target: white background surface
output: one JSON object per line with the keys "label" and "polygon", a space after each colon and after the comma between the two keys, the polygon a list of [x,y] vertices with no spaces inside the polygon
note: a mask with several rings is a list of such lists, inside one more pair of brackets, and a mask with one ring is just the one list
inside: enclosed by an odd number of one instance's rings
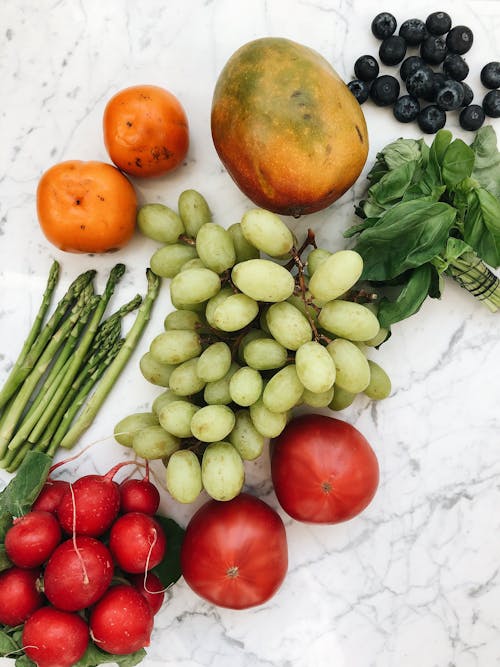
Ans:
{"label": "white background surface", "polygon": [[[375,500],[361,516],[340,526],[314,527],[293,522],[284,515],[289,542],[290,572],[281,590],[267,605],[241,613],[218,609],[198,599],[181,580],[170,592],[159,616],[144,666],[225,667],[491,667],[500,664],[499,594],[500,516],[499,320],[455,285],[448,282],[443,300],[426,303],[419,314],[395,328],[392,339],[372,356],[388,370],[393,380],[393,396],[379,404],[360,399],[341,415],[364,433],[380,458],[381,484]],[[209,120],[212,92],[219,72],[233,51],[248,40],[267,35],[288,37],[316,49],[349,81],[355,59],[363,53],[377,54],[378,44],[369,31],[376,11],[391,10],[399,21],[440,9],[450,12],[454,23],[470,25],[475,35],[474,47],[466,57],[472,71],[468,80],[480,100],[485,92],[478,79],[482,64],[499,59],[500,1],[421,2],[416,7],[400,2],[371,3],[366,0],[214,0],[74,1],[22,0],[3,4],[0,10],[0,147],[0,379],[5,376],[36,311],[52,258],[59,259],[63,271],[58,295],[79,272],[92,267],[99,270],[98,286],[115,261],[123,261],[129,269],[114,298],[117,305],[145,288],[144,271],[157,244],[138,236],[118,255],[96,257],[61,253],[44,239],[36,221],[35,190],[42,171],[65,159],[107,159],[101,129],[103,107],[114,92],[133,84],[150,83],[166,87],[181,99],[190,121],[191,145],[186,163],[172,175],[149,181],[134,181],[142,201],[160,201],[174,208],[181,190],[196,187],[206,196],[217,222],[228,227],[251,205],[221,167],[211,140]],[[78,463],[79,471],[104,470],[129,455],[110,438],[115,422],[130,412],[147,409],[159,390],[142,379],[137,364],[170,308],[166,283],[140,347],[79,448],[97,442]],[[367,188],[363,176],[352,190],[328,210],[290,224],[299,236],[312,226],[320,243],[331,250],[343,247],[342,232],[354,220],[353,205]],[[397,124],[389,110],[364,105],[371,143],[367,169],[380,148],[400,136],[421,136],[417,127]],[[247,488],[278,508],[269,480],[268,455],[247,468]],[[195,507],[182,508],[163,493],[162,510],[185,524]],[[447,126],[458,135],[462,135],[453,113]]]}

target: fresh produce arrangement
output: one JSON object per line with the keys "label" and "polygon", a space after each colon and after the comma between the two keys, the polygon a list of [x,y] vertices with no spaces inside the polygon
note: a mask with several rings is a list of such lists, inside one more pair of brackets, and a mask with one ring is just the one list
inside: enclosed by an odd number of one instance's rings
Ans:
{"label": "fresh produce arrangement", "polygon": [[[390,12],[381,12],[372,20],[371,29],[374,36],[381,41],[378,53],[381,64],[389,67],[400,66],[398,78],[390,74],[380,74],[380,64],[373,55],[361,55],[354,64],[355,78],[347,85],[361,105],[370,98],[379,107],[392,107],[394,118],[403,123],[417,122],[423,132],[433,134],[445,126],[448,112],[459,111],[459,123],[462,128],[469,131],[476,131],[482,126],[487,116],[494,118],[500,117],[500,62],[494,61],[484,64],[480,74],[481,82],[487,90],[479,104],[472,104],[475,92],[465,81],[469,73],[469,66],[463,56],[472,48],[474,37],[471,29],[463,25],[452,26],[452,19],[446,12],[439,11],[429,14],[425,21],[413,17],[402,22],[396,36],[397,20]],[[400,95],[401,83],[405,84],[407,94]],[[412,49],[419,53],[407,54]]]}
{"label": "fresh produce arrangement", "polygon": [[[480,106],[473,104],[464,54],[472,47],[473,33],[441,12],[403,22],[396,36],[396,17],[382,11],[371,23],[382,65],[398,66],[409,95],[400,96],[399,80],[382,73],[375,57],[362,55],[354,65],[356,80],[346,85],[322,55],[287,38],[267,37],[247,42],[230,57],[216,81],[209,125],[214,147],[229,176],[252,203],[232,225],[214,221],[208,200],[196,189],[183,189],[174,208],[158,201],[140,205],[133,179],[166,177],[186,160],[190,140],[187,113],[173,93],[154,85],[137,85],[119,91],[106,103],[102,124],[104,146],[112,163],[71,160],[56,164],[42,174],[36,194],[39,225],[47,240],[61,252],[94,254],[120,251],[138,232],[156,244],[146,271],[147,293],[106,314],[126,266],[116,263],[101,294],[95,293],[93,268],[78,276],[51,312],[61,265],[54,260],[37,315],[20,353],[0,391],[0,466],[14,475],[0,494],[0,655],[16,658],[17,667],[90,667],[111,661],[129,667],[142,661],[167,589],[181,578],[201,599],[223,608],[242,610],[266,603],[281,588],[288,570],[287,530],[279,512],[244,488],[248,464],[269,455],[272,486],[280,509],[295,522],[332,525],[351,520],[366,509],[377,493],[380,471],[376,452],[361,432],[337,415],[361,396],[374,402],[391,396],[390,375],[372,358],[392,334],[393,325],[417,312],[427,297],[440,298],[447,275],[496,313],[500,304],[500,283],[494,271],[500,266],[500,156],[493,127],[484,124],[485,115],[499,117],[500,63],[487,63],[480,77],[488,92]],[[74,447],[91,424],[141,339],[162,285],[171,298],[161,329],[150,336],[137,370],[158,392],[146,409],[123,416],[114,426],[113,436],[133,457],[107,471],[66,480],[59,470],[67,461],[54,461],[62,450]],[[345,232],[346,246],[335,251],[318,245],[312,228],[296,235],[280,216],[301,217],[327,208],[356,182],[368,158],[368,133],[361,105],[370,97],[377,106],[392,106],[397,121],[417,121],[423,132],[436,134],[430,146],[422,139],[396,139],[381,150],[369,172],[367,194],[354,208],[360,221]],[[158,512],[162,494],[185,507],[206,497],[183,528]],[[459,109],[462,128],[478,131],[470,145],[443,129],[447,112]],[[149,477],[153,464],[162,472],[161,489]],[[123,319],[137,309],[134,323],[123,337]],[[115,478],[132,464],[135,472],[118,483]],[[420,55],[406,57],[408,47],[418,47]]]}
{"label": "fresh produce arrangement", "polygon": [[500,281],[490,268],[500,267],[500,159],[495,132],[490,125],[479,130],[470,146],[460,139],[454,139],[449,131],[439,130],[430,147],[423,140],[399,139],[385,147],[378,155],[375,163],[368,175],[370,185],[366,198],[358,204],[357,213],[363,221],[347,230],[345,235],[357,239],[354,248],[363,258],[363,272],[361,278],[370,282],[371,288],[380,293],[386,287],[390,293],[379,300],[378,316],[381,326],[385,328],[416,313],[426,297],[439,298],[443,290],[443,277],[448,275],[495,313],[500,306]]}
{"label": "fresh produce arrangement", "polygon": [[129,478],[119,483],[114,479],[121,469],[133,462],[121,462],[104,475],[86,475],[70,481],[50,477],[64,462],[51,465],[51,458],[42,452],[29,451],[17,474],[0,494],[0,643],[2,654],[16,657],[16,664],[67,667],[75,664],[93,666],[111,661],[133,666],[141,661],[149,644],[155,615],[161,607],[166,589],[180,577],[179,554],[183,531],[173,520],[157,515],[161,495],[149,478],[149,470],[142,479]]}
{"label": "fresh produce arrangement", "polygon": [[151,405],[151,412],[129,415],[114,427],[116,440],[146,459],[162,459],[166,466],[166,488],[175,499],[185,504],[195,501],[203,489],[214,499],[226,502],[241,493],[244,482],[244,462],[261,456],[267,439],[279,436],[297,405],[340,410],[348,406],[360,392],[376,400],[389,396],[391,384],[386,372],[366,353],[381,343],[389,333],[380,327],[368,294],[356,286],[364,268],[360,254],[346,249],[333,253],[317,247],[311,230],[298,248],[293,235],[279,216],[263,209],[251,209],[227,229],[213,221],[205,197],[191,189],[180,194],[177,212],[163,204],[147,204],[139,211],[138,224],[143,234],[165,243],[151,257],[151,268],[159,275],[170,280],[170,297],[175,309],[166,316],[163,331],[154,337],[140,364],[145,379],[166,388]]}

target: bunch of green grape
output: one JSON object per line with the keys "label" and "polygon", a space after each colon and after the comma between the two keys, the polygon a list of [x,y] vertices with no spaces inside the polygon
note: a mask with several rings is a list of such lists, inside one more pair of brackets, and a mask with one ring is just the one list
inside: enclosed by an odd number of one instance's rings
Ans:
{"label": "bunch of green grape", "polygon": [[164,244],[151,256],[151,269],[160,276],[170,279],[170,296],[174,310],[165,317],[164,331],[155,336],[139,364],[143,375],[150,382],[166,389],[153,401],[151,412],[129,415],[115,427],[115,438],[146,459],[162,459],[166,466],[166,486],[172,497],[183,503],[193,502],[203,489],[216,500],[230,500],[241,491],[244,481],[244,461],[259,458],[268,439],[279,436],[297,405],[341,410],[350,405],[359,392],[377,400],[390,395],[391,383],[383,368],[367,357],[367,350],[381,344],[389,333],[380,327],[374,307],[355,287],[364,268],[360,255],[348,249],[332,253],[316,246],[311,231],[300,248],[288,227],[277,215],[262,209],[251,209],[227,229],[213,222],[208,204],[200,193],[189,189],[179,196],[178,212],[161,204],[147,204],[138,211],[138,226],[145,235]]}

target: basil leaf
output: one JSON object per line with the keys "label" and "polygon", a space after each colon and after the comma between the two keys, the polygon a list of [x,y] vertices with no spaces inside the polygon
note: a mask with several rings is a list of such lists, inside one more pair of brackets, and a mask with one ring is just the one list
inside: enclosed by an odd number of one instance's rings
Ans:
{"label": "basil leaf", "polygon": [[482,187],[486,189],[496,197],[500,198],[500,153],[497,148],[497,139],[495,131],[492,126],[488,125],[481,128],[477,133],[471,147],[475,154],[475,161],[472,173],[473,178],[477,180]]}
{"label": "basil leaf", "polygon": [[444,185],[440,186],[429,187],[424,181],[421,181],[413,185],[408,188],[403,197],[402,201],[409,201],[418,199],[429,202],[435,202],[439,201],[446,188]]}
{"label": "basil leaf", "polygon": [[422,156],[421,149],[421,145],[418,140],[410,139],[398,139],[385,147],[381,153],[389,170],[393,170],[410,162],[420,162]]}
{"label": "basil leaf", "polygon": [[12,637],[8,633],[3,630],[0,630],[0,655],[4,656],[14,651],[18,651],[19,647]]}
{"label": "basil leaf", "polygon": [[157,515],[155,518],[161,525],[165,533],[167,541],[167,548],[165,556],[160,564],[152,570],[160,579],[164,587],[169,586],[177,581],[181,577],[182,573],[180,563],[180,553],[185,531],[172,519]]}
{"label": "basil leaf", "polygon": [[382,176],[388,172],[388,168],[386,164],[382,154],[380,153],[376,155],[376,160],[373,167],[368,173],[367,178],[370,183],[375,183],[379,181]]}
{"label": "basil leaf", "polygon": [[53,459],[44,453],[36,451],[29,451],[26,455],[16,474],[5,488],[0,493],[0,517],[7,513],[14,517],[18,517],[28,512],[39,494],[46,480]]}
{"label": "basil leaf", "polygon": [[78,662],[74,664],[74,667],[97,667],[97,665],[108,663],[115,663],[123,667],[133,667],[141,662],[145,658],[146,652],[143,648],[131,654],[119,655],[114,655],[100,650],[93,642],[89,642],[86,652]]}
{"label": "basil leaf", "polygon": [[401,199],[411,183],[417,166],[417,162],[413,161],[404,163],[386,174],[374,185],[369,190],[369,195],[374,199],[376,203],[382,206],[391,202]]}
{"label": "basil leaf", "polygon": [[349,238],[376,224],[380,218],[376,217],[367,217],[361,223],[352,226],[345,231],[343,235],[345,238]]}
{"label": "basil leaf", "polygon": [[354,249],[364,258],[364,268],[362,278],[370,280],[386,280],[397,276],[406,270],[425,264],[444,249],[449,232],[455,220],[456,210],[447,204],[441,202],[433,203],[417,200],[406,202],[400,202],[383,214],[376,224],[362,232]]}
{"label": "basil leaf", "polygon": [[431,185],[441,185],[442,181],[441,168],[446,151],[452,139],[452,135],[450,131],[446,130],[439,130],[436,135],[430,147],[427,168],[425,176],[425,181]]}
{"label": "basil leaf", "polygon": [[468,200],[469,205],[464,220],[463,233],[465,242],[469,244],[486,263],[494,267],[500,266],[500,201],[488,191],[483,188],[479,188],[470,193]]}
{"label": "basil leaf", "polygon": [[453,189],[458,183],[471,176],[475,159],[474,151],[460,139],[455,139],[448,147],[443,155],[441,171],[443,181],[449,189]]}
{"label": "basil leaf", "polygon": [[433,269],[429,264],[425,264],[413,270],[407,283],[394,301],[389,301],[386,297],[381,300],[377,316],[382,327],[389,328],[393,324],[411,316],[419,310],[423,302],[428,295],[431,283]]}

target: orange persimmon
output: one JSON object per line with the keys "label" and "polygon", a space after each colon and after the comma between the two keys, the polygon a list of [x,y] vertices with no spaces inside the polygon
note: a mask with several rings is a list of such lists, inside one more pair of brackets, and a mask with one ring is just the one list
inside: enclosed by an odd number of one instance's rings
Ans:
{"label": "orange persimmon", "polygon": [[109,155],[116,166],[128,174],[140,177],[151,177],[160,175],[173,170],[185,159],[189,144],[189,136],[188,121],[184,110],[178,99],[170,92],[160,87],[151,85],[138,85],[121,90],[110,99],[105,108],[103,119],[104,142]]}
{"label": "orange persimmon", "polygon": [[112,165],[97,161],[86,161],[71,160],[59,163],[51,167],[42,176],[37,187],[37,210],[40,226],[47,239],[61,250],[78,253],[101,253],[121,248],[131,239],[135,228],[137,208],[137,199],[135,191],[128,178]]}

